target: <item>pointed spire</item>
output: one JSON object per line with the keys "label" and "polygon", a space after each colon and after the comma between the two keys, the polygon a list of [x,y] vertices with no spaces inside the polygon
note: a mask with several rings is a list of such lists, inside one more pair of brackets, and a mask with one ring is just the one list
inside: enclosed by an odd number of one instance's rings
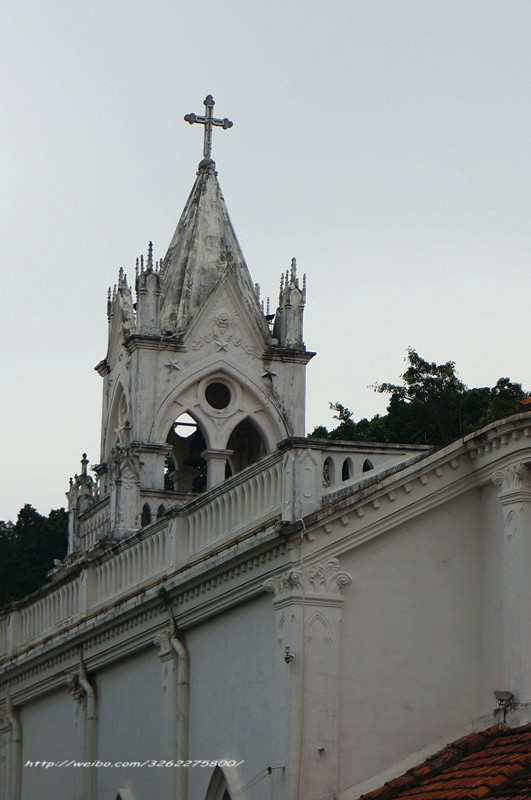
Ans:
{"label": "pointed spire", "polygon": [[266,339],[268,335],[254,285],[230,220],[216,174],[213,170],[201,167],[165,257],[161,272],[161,305],[160,322],[162,334],[171,335],[185,331],[216,285],[227,275],[231,275],[234,279],[241,297]]}
{"label": "pointed spire", "polygon": [[147,262],[146,271],[151,272],[153,271],[153,245],[151,241],[150,240],[148,247],[148,251]]}

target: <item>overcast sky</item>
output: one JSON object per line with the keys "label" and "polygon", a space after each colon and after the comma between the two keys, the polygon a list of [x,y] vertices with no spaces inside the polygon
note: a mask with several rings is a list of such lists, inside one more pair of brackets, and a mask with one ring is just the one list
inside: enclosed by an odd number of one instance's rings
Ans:
{"label": "overcast sky", "polygon": [[431,361],[455,360],[461,378],[468,386],[491,385],[503,374],[531,388],[529,345],[531,178],[531,3],[526,0],[199,0],[4,0],[0,37],[2,123],[0,128],[2,359],[0,491],[0,519],[13,519],[26,501],[43,513],[64,504],[68,477],[78,470],[81,453],[87,451],[91,464],[99,461],[101,379],[92,368],[106,353],[106,293],[122,265],[132,277],[135,259],[153,239],[156,259],[164,255],[192,184],[202,148],[202,129],[182,121],[186,112],[202,113],[205,94],[214,94],[216,115],[234,120],[231,131],[215,130],[213,154],[231,217],[254,280],[276,301],[279,277],[294,255],[309,278],[304,340],[318,354],[308,367],[307,429],[332,422],[328,401],[340,401],[353,410],[356,419],[385,410],[385,399],[368,388],[377,381],[398,381],[409,344]]}

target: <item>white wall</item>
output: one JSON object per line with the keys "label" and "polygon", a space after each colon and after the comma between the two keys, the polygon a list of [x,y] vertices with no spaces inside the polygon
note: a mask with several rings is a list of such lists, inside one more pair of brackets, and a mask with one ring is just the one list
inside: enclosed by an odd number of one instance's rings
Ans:
{"label": "white wall", "polygon": [[[170,743],[160,742],[161,691],[160,666],[157,649],[153,647],[99,672],[96,677],[98,697],[98,759],[102,761],[144,761],[148,759],[174,759]],[[98,768],[98,800],[115,800],[119,788],[129,788],[133,793],[135,800],[152,800],[157,797],[158,768]]]}
{"label": "white wall", "polygon": [[[222,614],[186,633],[186,643],[190,656],[190,705],[191,711],[190,758],[246,760],[244,764],[234,771],[241,787],[245,785],[266,768],[268,764],[276,765],[287,760],[287,726],[283,723],[289,716],[287,708],[283,707],[275,676],[277,654],[274,613],[271,594],[266,594]],[[281,770],[274,770],[271,777],[265,776],[244,795],[253,800],[268,800],[271,796],[271,781],[275,782],[275,798],[287,798],[282,787],[287,784]],[[190,800],[203,800],[213,770],[196,768],[190,771]]]}
{"label": "white wall", "polygon": [[345,593],[341,641],[340,789],[347,788],[379,772],[443,736],[457,734],[481,712],[487,713],[489,707],[477,708],[481,649],[482,554],[480,524],[479,491],[474,490],[341,556],[341,567],[352,574],[353,584]]}
{"label": "white wall", "polygon": [[22,754],[22,800],[71,800],[75,795],[76,782],[80,777],[76,768],[48,768],[24,766],[28,760],[37,761],[60,762],[78,757],[75,723],[75,703],[65,684],[64,691],[51,693],[22,707],[20,714],[23,741]]}

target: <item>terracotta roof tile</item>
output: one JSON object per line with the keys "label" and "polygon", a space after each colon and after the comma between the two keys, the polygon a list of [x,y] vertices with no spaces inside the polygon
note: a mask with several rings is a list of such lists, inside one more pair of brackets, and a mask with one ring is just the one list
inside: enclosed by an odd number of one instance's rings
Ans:
{"label": "terracotta roof tile", "polygon": [[409,770],[403,775],[390,781],[380,788],[362,796],[363,800],[531,800],[531,724],[517,729],[509,729],[501,725],[495,725],[487,730],[464,737],[428,759],[422,764]]}

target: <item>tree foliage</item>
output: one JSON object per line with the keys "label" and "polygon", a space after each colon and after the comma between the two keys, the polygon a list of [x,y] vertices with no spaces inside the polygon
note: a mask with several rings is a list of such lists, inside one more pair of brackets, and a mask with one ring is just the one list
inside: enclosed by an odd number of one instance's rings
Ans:
{"label": "tree foliage", "polygon": [[414,349],[409,348],[407,357],[408,367],[402,375],[402,384],[394,384],[386,382],[373,386],[376,392],[390,395],[387,414],[355,422],[351,411],[340,403],[330,403],[339,424],[329,432],[325,426],[317,426],[310,435],[317,438],[439,445],[445,445],[496,420],[518,412],[520,401],[528,396],[519,383],[514,383],[508,378],[500,378],[494,387],[469,388],[458,378],[454,361],[441,364],[425,361]]}
{"label": "tree foliage", "polygon": [[48,517],[41,515],[28,503],[19,512],[16,523],[0,521],[0,607],[25,596],[47,582],[47,573],[53,566],[54,559],[62,559],[66,555],[68,522],[67,513],[63,508],[51,511]]}

